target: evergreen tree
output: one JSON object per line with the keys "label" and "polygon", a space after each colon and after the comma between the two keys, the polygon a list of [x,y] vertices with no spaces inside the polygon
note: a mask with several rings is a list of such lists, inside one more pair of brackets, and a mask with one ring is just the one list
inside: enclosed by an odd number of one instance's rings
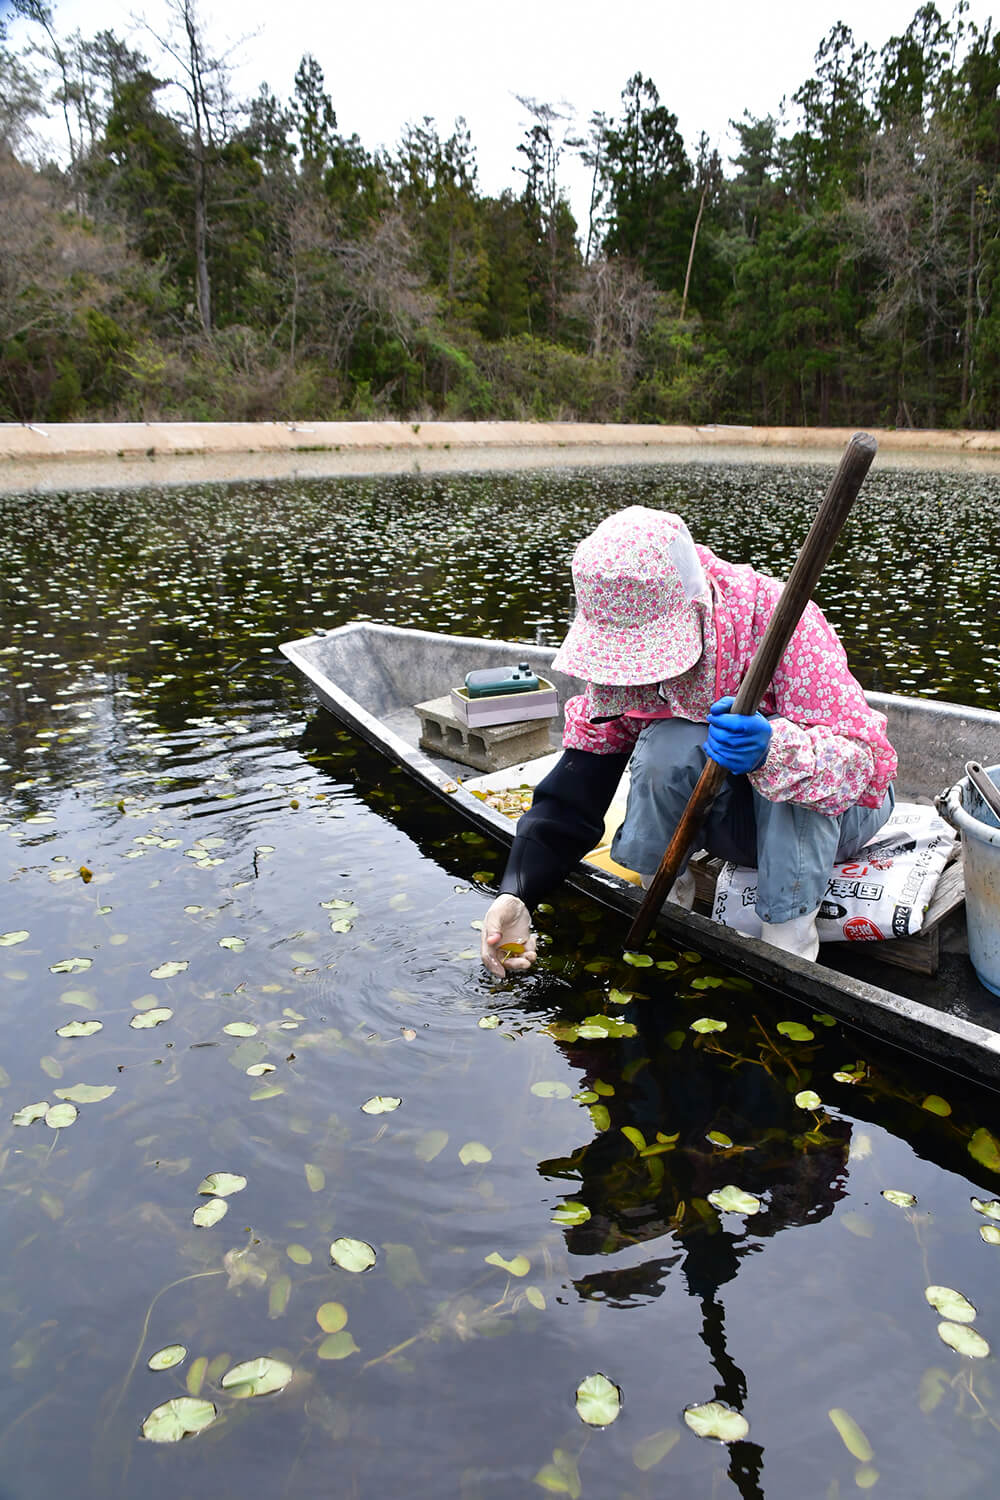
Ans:
{"label": "evergreen tree", "polygon": [[608,225],[602,246],[606,254],[628,256],[660,289],[682,290],[695,214],[687,194],[693,172],[677,127],[677,117],[661,104],[654,82],[637,73],[630,79],[622,93],[624,112],[620,122],[607,126],[603,167]]}
{"label": "evergreen tree", "polygon": [[820,43],[815,58],[816,74],[799,87],[792,98],[801,110],[803,125],[787,144],[785,163],[790,185],[802,207],[816,198],[829,207],[858,189],[874,119],[871,103],[876,57],[869,45],[856,43],[851,29],[838,21]]}
{"label": "evergreen tree", "polygon": [[420,256],[431,283],[441,293],[444,318],[457,324],[478,322],[483,315],[488,275],[488,261],[484,243],[482,216],[477,192],[475,152],[465,120],[457,120],[452,134],[442,142],[433,119],[425,118],[421,125],[407,124],[395,158],[389,164],[389,174],[402,210],[414,232]]}

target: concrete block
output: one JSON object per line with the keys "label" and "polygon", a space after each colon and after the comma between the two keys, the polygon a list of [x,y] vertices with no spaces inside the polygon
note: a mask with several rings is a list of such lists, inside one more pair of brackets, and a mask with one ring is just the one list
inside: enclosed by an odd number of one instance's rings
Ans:
{"label": "concrete block", "polygon": [[460,721],[453,711],[450,698],[446,696],[415,705],[421,725],[420,747],[486,772],[500,770],[520,762],[548,754],[552,748],[548,719],[501,725],[472,727]]}

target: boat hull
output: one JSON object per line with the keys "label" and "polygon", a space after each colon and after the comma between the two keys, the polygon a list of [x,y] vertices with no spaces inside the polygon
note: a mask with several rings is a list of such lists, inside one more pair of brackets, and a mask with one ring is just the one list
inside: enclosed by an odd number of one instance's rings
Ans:
{"label": "boat hull", "polygon": [[[309,679],[323,707],[476,825],[508,845],[515,829],[510,820],[464,789],[455,772],[462,769],[426,753],[416,744],[417,722],[413,704],[443,694],[469,670],[510,660],[525,661],[555,683],[561,707],[583,684],[551,669],[554,648],[471,637],[455,637],[369,622],[358,622],[280,646],[285,657]],[[965,955],[957,955],[947,972],[928,985],[923,999],[820,963],[811,963],[738,933],[699,914],[668,905],[658,915],[656,930],[686,947],[696,947],[761,984],[833,1015],[859,1029],[994,1087],[1000,1087],[1000,1008],[977,982]],[[889,735],[900,756],[899,793],[908,799],[928,801],[962,776],[966,759],[1000,763],[1000,714],[964,706],[869,693],[869,702],[887,715]],[[632,921],[642,895],[633,884],[582,863],[569,877],[569,884]]]}

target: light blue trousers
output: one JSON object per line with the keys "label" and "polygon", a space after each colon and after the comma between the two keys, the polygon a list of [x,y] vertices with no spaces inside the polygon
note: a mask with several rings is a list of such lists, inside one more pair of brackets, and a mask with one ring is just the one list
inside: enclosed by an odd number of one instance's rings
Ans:
{"label": "light blue trousers", "polygon": [[[880,808],[852,807],[839,816],[828,816],[793,802],[771,802],[755,791],[746,776],[729,773],[700,831],[695,846],[706,848],[711,855],[758,870],[757,913],[764,922],[781,923],[819,908],[834,864],[850,859],[886,822],[895,803],[891,786]],[[642,729],[629,765],[631,785],[625,818],[612,843],[612,858],[645,877],[654,874],[705,765],[704,743],[708,726],[680,719],[659,719]]]}

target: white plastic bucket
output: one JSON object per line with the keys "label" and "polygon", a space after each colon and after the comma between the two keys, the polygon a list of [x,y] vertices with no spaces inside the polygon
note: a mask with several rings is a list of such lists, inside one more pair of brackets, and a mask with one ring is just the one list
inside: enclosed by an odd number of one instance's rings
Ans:
{"label": "white plastic bucket", "polygon": [[[1000,996],[1000,826],[997,819],[969,778],[965,777],[946,793],[941,811],[961,833],[963,866],[966,896],[966,912],[970,958],[981,983],[994,994]],[[986,776],[1000,788],[1000,766],[986,767]]]}

